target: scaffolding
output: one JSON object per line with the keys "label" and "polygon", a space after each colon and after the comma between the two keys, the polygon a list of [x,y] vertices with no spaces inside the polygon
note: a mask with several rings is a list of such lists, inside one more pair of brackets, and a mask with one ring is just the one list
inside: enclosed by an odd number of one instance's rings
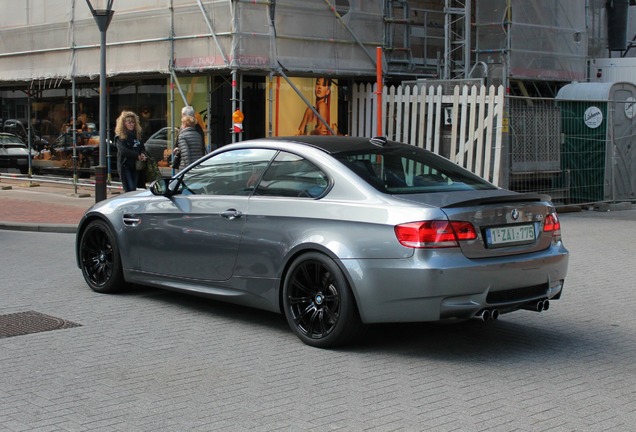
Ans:
{"label": "scaffolding", "polygon": [[[206,73],[218,71],[266,72],[284,70],[288,75],[329,74],[335,76],[366,77],[375,76],[375,49],[382,46],[385,54],[384,74],[417,77],[464,77],[470,65],[470,0],[368,0],[361,3],[332,0],[137,0],[133,2],[114,2],[115,13],[107,35],[107,73],[109,77],[126,74]],[[17,4],[9,0],[0,0],[0,11],[5,11],[0,19],[0,82],[25,81],[56,81],[82,77],[92,79],[99,74],[99,38],[89,9],[83,0],[30,0]]]}
{"label": "scaffolding", "polygon": [[[519,0],[368,0],[357,2],[334,0],[137,0],[133,2],[115,2],[116,12],[108,32],[107,72],[109,76],[132,74],[210,73],[219,72],[266,73],[284,71],[286,75],[321,75],[367,78],[376,76],[375,49],[382,46],[385,60],[383,71],[386,77],[453,79],[473,78],[477,65],[486,71],[477,72],[503,83],[506,79],[567,82],[587,79],[587,58],[599,58],[606,45],[605,0],[557,0],[553,2],[531,2]],[[99,35],[84,0],[30,0],[19,2],[0,0],[0,83],[39,81],[49,86],[72,77],[92,79],[99,74]]]}
{"label": "scaffolding", "polygon": [[587,17],[591,6],[582,7],[581,0],[557,0],[553,2],[530,2],[523,0],[481,0],[476,3],[475,19],[476,23],[476,63],[482,62],[488,65],[488,74],[491,83],[509,85],[509,81],[530,81],[559,82],[582,81],[587,78],[588,34],[588,22]]}
{"label": "scaffolding", "polygon": [[471,67],[471,1],[455,0],[445,0],[445,44],[444,67],[443,79],[449,79],[454,78],[461,79],[468,78]]}
{"label": "scaffolding", "polygon": [[[107,35],[108,56],[107,61],[107,75],[184,72],[193,73],[234,70],[263,72],[283,68],[288,74],[329,73],[334,75],[371,76],[375,74],[375,48],[382,45],[383,23],[383,2],[379,0],[361,2],[342,8],[328,1],[296,0],[259,1],[231,0],[137,0],[133,2],[116,2],[114,17]],[[12,14],[4,13],[0,26],[0,82],[69,79],[73,76],[92,78],[99,73],[99,36],[89,10],[84,0],[32,0],[18,5],[10,0],[1,0],[0,10],[13,10]]]}

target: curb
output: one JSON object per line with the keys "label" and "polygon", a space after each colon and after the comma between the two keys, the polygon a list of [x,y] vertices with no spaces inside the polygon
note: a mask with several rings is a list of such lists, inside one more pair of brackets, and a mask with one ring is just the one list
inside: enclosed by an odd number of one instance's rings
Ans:
{"label": "curb", "polygon": [[77,225],[73,224],[58,224],[36,223],[28,223],[6,222],[0,221],[0,229],[6,230],[38,232],[61,233],[77,233]]}

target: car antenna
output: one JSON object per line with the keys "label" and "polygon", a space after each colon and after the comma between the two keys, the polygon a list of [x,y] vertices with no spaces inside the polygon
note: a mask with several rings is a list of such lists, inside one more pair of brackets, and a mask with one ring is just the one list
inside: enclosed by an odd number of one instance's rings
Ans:
{"label": "car antenna", "polygon": [[370,141],[374,144],[382,146],[384,146],[387,144],[387,140],[386,137],[382,136],[377,136],[379,137],[372,137]]}

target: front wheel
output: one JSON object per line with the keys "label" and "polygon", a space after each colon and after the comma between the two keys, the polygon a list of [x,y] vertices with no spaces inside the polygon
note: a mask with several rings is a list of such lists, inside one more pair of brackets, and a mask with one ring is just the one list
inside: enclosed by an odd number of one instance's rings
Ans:
{"label": "front wheel", "polygon": [[348,343],[360,334],[363,328],[352,292],[342,272],[333,260],[321,253],[311,252],[298,257],[291,265],[285,277],[283,288],[283,308],[288,323],[297,336],[307,345],[324,348],[334,347]]}
{"label": "front wheel", "polygon": [[82,273],[86,282],[92,290],[101,293],[114,293],[123,290],[126,286],[124,279],[120,255],[113,231],[107,223],[101,220],[95,220],[90,223],[82,234],[79,246],[79,254]]}

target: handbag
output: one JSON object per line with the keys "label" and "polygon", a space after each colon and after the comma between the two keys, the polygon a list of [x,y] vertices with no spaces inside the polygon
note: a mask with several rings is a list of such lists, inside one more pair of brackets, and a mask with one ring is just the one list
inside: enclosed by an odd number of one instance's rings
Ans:
{"label": "handbag", "polygon": [[135,162],[135,168],[137,171],[141,171],[145,170],[146,166],[146,161],[137,159]]}
{"label": "handbag", "polygon": [[162,175],[157,162],[152,158],[148,157],[146,166],[145,171],[146,177],[146,181],[149,182],[162,178]]}
{"label": "handbag", "polygon": [[179,169],[181,162],[181,155],[177,148],[177,152],[176,150],[173,155],[172,168],[177,169]]}

